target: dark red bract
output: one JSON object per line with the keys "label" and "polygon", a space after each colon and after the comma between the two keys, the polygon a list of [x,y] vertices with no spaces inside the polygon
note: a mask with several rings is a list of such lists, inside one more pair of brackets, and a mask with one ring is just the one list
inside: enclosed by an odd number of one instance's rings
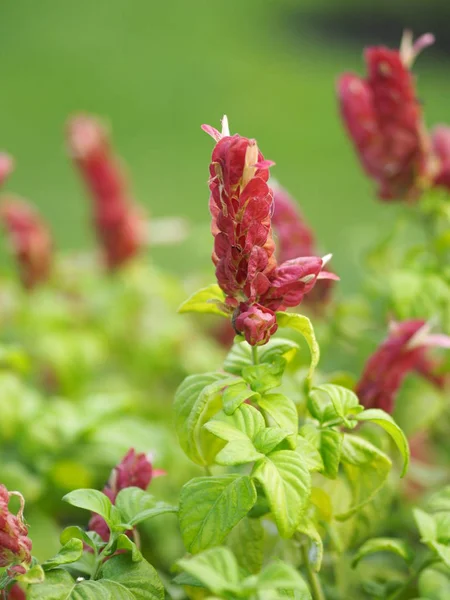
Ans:
{"label": "dark red bract", "polygon": [[427,349],[431,346],[438,346],[449,347],[450,339],[442,335],[429,335],[425,321],[420,320],[411,320],[392,324],[388,337],[369,359],[355,390],[362,404],[367,408],[379,408],[391,413],[394,408],[396,395],[406,375],[413,371],[417,371],[438,385],[441,380],[433,373],[434,364],[427,356]]}
{"label": "dark red bract", "polygon": [[112,149],[109,134],[96,118],[80,114],[69,121],[67,131],[69,151],[84,180],[93,200],[94,223],[98,238],[102,246],[106,264],[111,269],[118,268],[139,253],[145,242],[146,233],[143,213],[131,197],[121,166]]}
{"label": "dark red bract", "polygon": [[23,285],[28,289],[34,288],[38,284],[46,281],[49,277],[53,259],[53,245],[49,229],[34,208],[23,200],[15,197],[6,197],[0,205],[0,217],[8,235],[12,252],[17,260]]}
{"label": "dark red bract", "polygon": [[371,47],[366,50],[365,55],[368,72],[366,79],[350,73],[345,74],[338,79],[338,91],[341,113],[347,131],[355,146],[364,169],[377,183],[379,197],[384,200],[414,200],[418,198],[428,182],[429,156],[429,141],[422,122],[422,110],[416,96],[414,81],[409,69],[404,63],[400,52],[383,47]]}
{"label": "dark red bract", "polygon": [[[9,567],[31,562],[31,551],[32,543],[28,536],[28,531],[23,520],[23,508],[24,502],[22,496],[16,492],[9,493],[5,486],[0,484],[0,567]],[[9,502],[12,495],[18,496],[21,501],[21,507],[19,511],[16,515],[10,512],[9,507]]]}

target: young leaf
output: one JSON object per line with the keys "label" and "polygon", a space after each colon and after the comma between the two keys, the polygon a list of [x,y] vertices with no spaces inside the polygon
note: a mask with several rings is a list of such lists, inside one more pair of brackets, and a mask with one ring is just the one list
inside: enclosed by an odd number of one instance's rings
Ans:
{"label": "young leaf", "polygon": [[112,556],[118,551],[125,550],[131,554],[131,558],[133,562],[138,562],[144,559],[143,558],[142,554],[139,550],[136,545],[128,536],[124,534],[120,534],[117,538],[113,544],[105,554],[108,556]]}
{"label": "young leaf", "polygon": [[225,294],[217,284],[211,284],[210,286],[201,289],[195,292],[185,301],[181,304],[178,310],[179,313],[206,313],[229,317],[230,313],[225,303]]}
{"label": "young leaf", "polygon": [[311,361],[307,380],[307,384],[311,386],[314,373],[320,358],[320,350],[315,335],[313,327],[309,319],[302,315],[291,313],[277,312],[276,316],[279,327],[286,327],[299,332],[305,339],[309,348],[311,356]]}
{"label": "young leaf", "polygon": [[450,577],[436,569],[429,568],[420,573],[418,581],[418,587],[421,597],[419,600],[448,600],[450,597]]}
{"label": "young leaf", "polygon": [[[134,562],[131,554],[127,553],[114,556],[104,563],[100,573],[101,577],[100,582],[110,593],[112,599],[128,600],[128,598],[136,600],[164,600],[165,594],[163,585],[155,569],[145,560]],[[101,596],[95,598],[99,600]]]}
{"label": "young leaf", "polygon": [[17,581],[27,584],[38,584],[44,581],[45,577],[44,570],[40,564],[35,564],[23,574],[20,574],[15,577]]}
{"label": "young leaf", "polygon": [[213,593],[220,595],[225,592],[238,593],[240,590],[240,578],[238,564],[232,552],[227,547],[217,547],[206,551],[189,559],[185,559],[179,560],[177,564],[187,573],[199,581],[208,589]]}
{"label": "young leaf", "polygon": [[116,498],[115,505],[119,511],[123,522],[128,525],[130,529],[139,523],[150,518],[169,512],[177,512],[177,508],[161,502],[156,502],[152,495],[137,487],[127,487],[120,491]]}
{"label": "young leaf", "polygon": [[182,488],[180,498],[179,521],[184,544],[187,550],[194,554],[211,547],[220,545],[228,534],[251,509],[255,503],[257,496],[254,484],[248,476],[230,475],[226,475],[218,477],[201,477],[191,480]]}
{"label": "young leaf", "polygon": [[348,480],[352,489],[353,501],[353,506],[341,514],[336,515],[336,519],[341,520],[345,520],[370,501],[383,486],[387,478],[392,465],[391,461],[387,455],[364,439],[354,435],[345,434],[342,446],[342,455],[341,460]]}
{"label": "young leaf", "polygon": [[231,549],[239,564],[246,574],[256,574],[260,572],[263,563],[264,553],[264,539],[265,535],[263,526],[260,519],[254,518],[244,517],[229,534],[227,541],[227,546]]}
{"label": "young leaf", "polygon": [[282,591],[297,592],[296,598],[300,600],[311,600],[311,597],[308,586],[300,574],[291,566],[285,562],[277,561],[265,567],[257,579],[257,587],[261,590],[275,590]]}
{"label": "young leaf", "polygon": [[310,393],[308,400],[308,409],[313,417],[323,423],[339,419],[348,427],[352,426],[348,418],[349,416],[353,417],[362,411],[363,407],[359,405],[359,401],[356,395],[350,390],[341,386],[332,384],[324,384],[313,389]]}
{"label": "young leaf", "polygon": [[437,526],[435,521],[432,515],[430,515],[422,510],[417,508],[416,507],[413,511],[414,518],[418,529],[421,536],[421,541],[425,543],[437,541]]}
{"label": "young leaf", "polygon": [[427,508],[432,511],[450,511],[450,485],[447,485],[442,489],[436,492],[428,499],[427,504]]}
{"label": "young leaf", "polygon": [[253,441],[254,445],[257,450],[263,454],[268,454],[274,450],[283,440],[290,436],[290,431],[276,427],[268,427],[258,432],[255,437]]}
{"label": "young leaf", "polygon": [[224,412],[228,415],[232,415],[236,409],[240,407],[246,400],[259,398],[259,394],[251,390],[246,382],[239,378],[236,382],[226,388],[223,393],[222,399]]}
{"label": "young leaf", "polygon": [[56,556],[45,561],[42,565],[43,569],[47,571],[63,565],[72,563],[78,560],[81,556],[83,552],[83,543],[80,539],[72,538],[63,546]]}
{"label": "young leaf", "polygon": [[265,428],[265,423],[260,411],[249,405],[243,404],[230,416],[225,415],[223,411],[219,412],[216,417],[204,425],[204,428],[222,440],[228,442],[226,446],[216,455],[215,460],[218,464],[227,465],[234,465],[243,464],[257,460],[263,456],[253,445],[253,440],[257,434]]}
{"label": "young leaf", "polygon": [[296,451],[301,457],[309,471],[313,472],[314,471],[322,472],[324,468],[322,458],[315,444],[309,439],[299,434],[297,441]]}
{"label": "young leaf", "polygon": [[391,538],[372,538],[365,542],[359,549],[352,560],[352,566],[356,567],[360,560],[375,553],[384,552],[394,553],[404,559],[408,564],[412,563],[414,556],[414,551],[405,541]]}
{"label": "young leaf", "polygon": [[269,415],[280,428],[289,430],[294,438],[294,445],[298,430],[298,416],[297,409],[293,401],[289,398],[281,394],[271,393],[263,396],[258,400],[258,404],[265,415]]}
{"label": "young leaf", "polygon": [[94,549],[96,546],[95,540],[91,536],[92,532],[88,532],[84,531],[81,527],[77,526],[69,526],[63,530],[61,534],[60,539],[61,544],[65,545],[74,538],[81,540],[85,544]]}
{"label": "young leaf", "polygon": [[287,450],[282,450],[274,452],[256,463],[253,470],[252,475],[262,486],[269,503],[281,536],[287,538],[292,536],[300,522],[302,513],[308,501],[311,489],[311,476],[298,452]]}
{"label": "young leaf", "polygon": [[249,385],[252,390],[260,394],[264,394],[270,390],[279,387],[281,384],[283,374],[287,363],[285,359],[280,356],[277,356],[272,363],[262,363],[245,367],[242,370],[242,376]]}
{"label": "young leaf", "polygon": [[219,373],[206,373],[208,374],[190,376],[185,379],[176,392],[174,405],[176,417],[176,429],[181,447],[190,459],[197,464],[204,466],[212,463],[217,452],[223,445],[202,426],[222,408],[222,390],[235,382],[235,378]]}
{"label": "young leaf", "polygon": [[63,497],[63,501],[64,501],[74,506],[90,511],[100,515],[108,522],[110,522],[112,509],[112,505],[110,500],[106,495],[95,489],[79,489],[71,492]]}
{"label": "young leaf", "polygon": [[331,429],[326,429],[320,432],[320,453],[324,466],[323,475],[331,479],[335,479],[338,475],[339,465],[341,460],[342,446],[344,437],[341,432]]}
{"label": "young leaf", "polygon": [[381,427],[391,436],[398,448],[402,456],[404,462],[401,476],[403,477],[406,473],[409,465],[410,452],[408,442],[404,433],[389,414],[379,409],[368,409],[356,416],[356,419],[361,422],[373,422]]}
{"label": "young leaf", "polygon": [[[258,349],[259,363],[273,363],[279,357],[284,359],[288,364],[293,358],[298,350],[298,344],[290,340],[279,338],[272,338],[269,342],[262,347]],[[239,342],[235,342],[224,362],[224,370],[235,375],[241,375],[244,367],[252,365],[252,355],[251,346],[244,340]]]}

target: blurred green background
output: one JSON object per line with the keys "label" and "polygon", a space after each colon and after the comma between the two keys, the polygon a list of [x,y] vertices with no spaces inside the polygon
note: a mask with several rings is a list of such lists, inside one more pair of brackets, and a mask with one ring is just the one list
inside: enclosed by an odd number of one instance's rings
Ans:
{"label": "blurred green background", "polygon": [[334,91],[336,76],[347,69],[363,71],[362,47],[368,43],[398,44],[404,26],[413,26],[418,34],[432,27],[438,35],[436,49],[426,52],[416,66],[420,95],[425,101],[428,124],[448,120],[450,83],[445,25],[450,15],[449,1],[265,0],[230,0],[223,2],[189,0],[0,0],[0,56],[1,62],[0,147],[15,155],[18,167],[6,188],[35,201],[53,227],[58,246],[67,249],[93,244],[89,224],[89,207],[78,179],[65,154],[63,134],[66,117],[76,111],[89,111],[105,117],[113,126],[116,147],[126,161],[136,197],[156,216],[183,215],[194,223],[191,238],[183,247],[154,250],[158,261],[176,270],[189,271],[210,263],[203,249],[208,246],[207,176],[212,142],[199,128],[205,122],[217,126],[223,113],[228,113],[232,131],[257,138],[265,155],[278,163],[272,174],[295,195],[319,237],[323,252],[334,252],[334,266],[342,277],[343,289],[357,285],[361,253],[398,208],[377,203],[372,196],[372,186],[363,176],[339,122]]}

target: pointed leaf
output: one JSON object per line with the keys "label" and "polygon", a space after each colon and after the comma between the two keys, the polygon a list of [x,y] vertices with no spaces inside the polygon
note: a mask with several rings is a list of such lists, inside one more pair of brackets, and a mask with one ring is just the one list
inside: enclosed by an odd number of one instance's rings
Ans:
{"label": "pointed leaf", "polygon": [[185,301],[181,304],[178,310],[179,313],[206,313],[229,317],[230,313],[225,303],[225,294],[217,284],[211,284],[210,286],[201,289],[195,292]]}
{"label": "pointed leaf", "polygon": [[256,463],[252,475],[262,486],[269,503],[281,536],[286,537],[291,537],[300,523],[302,513],[309,499],[311,488],[311,479],[310,474],[298,452],[287,450],[282,450],[274,452]]}
{"label": "pointed leaf", "polygon": [[230,533],[227,540],[227,545],[233,552],[241,568],[248,574],[256,574],[260,572],[263,563],[264,553],[264,540],[265,536],[264,529],[260,519],[254,518],[244,517]]}
{"label": "pointed leaf", "polygon": [[100,583],[110,591],[111,595],[111,600],[152,600],[164,600],[165,596],[164,587],[155,569],[145,560],[134,562],[131,553],[115,555],[103,564],[100,574],[101,576]]}
{"label": "pointed leaf", "polygon": [[181,447],[190,459],[202,466],[212,464],[215,455],[223,445],[202,426],[222,408],[222,390],[236,381],[236,379],[221,373],[208,373],[203,375],[195,375],[187,377],[176,392],[174,405],[176,416],[176,429]]}
{"label": "pointed leaf", "polygon": [[228,548],[222,547],[218,547],[206,551],[189,559],[178,560],[178,564],[184,571],[198,580],[209,590],[213,593],[220,595],[225,592],[238,592],[240,588],[240,579],[238,565],[234,556]]}
{"label": "pointed leaf", "polygon": [[263,394],[272,389],[279,387],[281,384],[283,374],[287,363],[285,359],[280,356],[277,356],[272,363],[261,363],[257,365],[251,365],[242,369],[242,376],[249,385],[251,389],[260,394]]}
{"label": "pointed leaf", "polygon": [[[298,344],[290,340],[279,338],[273,338],[265,345],[258,350],[259,363],[273,363],[278,357],[282,357],[288,364],[295,355],[298,349]],[[244,367],[249,366],[253,364],[251,346],[245,341],[235,342],[224,362],[224,370],[235,375],[241,375]]]}
{"label": "pointed leaf", "polygon": [[414,551],[405,541],[391,538],[372,538],[365,542],[359,549],[352,560],[352,566],[354,567],[358,564],[360,560],[375,553],[384,552],[392,553],[397,555],[404,559],[409,565],[414,559]]}
{"label": "pointed leaf", "polygon": [[378,493],[385,483],[392,465],[389,457],[376,447],[363,438],[353,435],[345,434],[342,446],[342,455],[341,459],[345,473],[352,489],[353,505],[344,512],[335,516],[339,520],[345,520],[369,502]]}
{"label": "pointed leaf", "polygon": [[83,552],[83,543],[80,539],[72,538],[61,548],[57,555],[52,558],[45,561],[42,565],[43,569],[46,571],[53,569],[62,565],[72,563],[78,560],[81,556]]}
{"label": "pointed leaf", "polygon": [[201,477],[193,479],[182,488],[180,499],[179,521],[184,544],[187,550],[194,554],[211,547],[220,545],[228,534],[250,510],[255,503],[257,498],[255,486],[249,476],[225,475],[220,477]]}
{"label": "pointed leaf", "polygon": [[257,450],[263,454],[268,454],[274,450],[282,441],[289,437],[291,431],[274,427],[268,427],[258,432],[253,441],[254,445]]}
{"label": "pointed leaf", "polygon": [[293,591],[298,592],[296,597],[300,600],[310,600],[311,597],[308,586],[302,577],[293,567],[286,563],[281,561],[277,561],[265,567],[258,577],[258,589],[265,590]]}
{"label": "pointed leaf", "polygon": [[177,508],[162,502],[157,502],[153,496],[147,492],[137,487],[128,487],[120,491],[116,498],[115,505],[121,515],[122,521],[130,526],[130,529],[143,521],[165,513],[173,513],[177,512]]}
{"label": "pointed leaf", "polygon": [[307,384],[311,386],[314,373],[320,358],[320,351],[311,322],[307,317],[298,314],[281,312],[277,312],[276,316],[279,327],[286,327],[295,330],[302,334],[306,341],[310,350],[311,358],[310,368],[307,379]]}
{"label": "pointed leaf", "polygon": [[313,417],[323,423],[340,419],[348,427],[352,426],[351,422],[348,417],[354,418],[354,416],[364,410],[360,405],[357,396],[350,390],[341,386],[333,384],[325,384],[314,388],[310,393],[308,400],[308,409]]}
{"label": "pointed leaf", "polygon": [[239,378],[234,384],[227,387],[223,393],[222,402],[223,400],[223,410],[228,415],[232,415],[236,409],[240,407],[246,400],[259,398],[259,394],[251,390],[246,382]]}
{"label": "pointed leaf", "polygon": [[297,409],[294,402],[283,394],[272,393],[263,395],[257,402],[264,414],[269,416],[280,428],[289,430],[293,437],[293,443],[295,443],[298,431],[298,416]]}
{"label": "pointed leaf", "polygon": [[390,415],[382,410],[378,409],[368,409],[356,416],[358,421],[363,422],[367,421],[375,423],[381,427],[391,436],[398,448],[402,456],[404,462],[401,476],[403,477],[406,473],[408,468],[410,455],[409,445],[406,436]]}
{"label": "pointed leaf", "polygon": [[106,495],[95,489],[79,489],[71,492],[63,497],[63,501],[64,501],[74,506],[90,511],[100,515],[108,522],[111,520],[112,505],[110,500]]}

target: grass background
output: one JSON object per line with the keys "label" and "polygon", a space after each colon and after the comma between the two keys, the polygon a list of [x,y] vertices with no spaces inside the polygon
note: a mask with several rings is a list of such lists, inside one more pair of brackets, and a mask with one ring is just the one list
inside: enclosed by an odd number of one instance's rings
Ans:
{"label": "grass background", "polygon": [[[137,199],[146,205],[154,216],[184,215],[194,223],[190,241],[182,247],[154,251],[158,261],[181,272],[209,265],[207,195],[207,169],[213,142],[199,129],[202,122],[218,125],[222,113],[228,113],[232,131],[257,138],[265,156],[277,162],[272,174],[294,194],[318,235],[323,252],[334,252],[334,265],[341,275],[344,289],[357,285],[361,251],[392,218],[398,207],[378,204],[372,197],[372,186],[363,176],[339,121],[333,85],[339,73],[349,69],[363,71],[362,48],[365,42],[358,39],[358,18],[369,20],[375,15],[386,27],[367,36],[367,43],[389,41],[402,35],[397,23],[415,21],[424,3],[390,2],[357,2],[350,0],[231,0],[225,3],[199,0],[38,0],[0,0],[0,58],[2,91],[0,95],[0,147],[15,155],[18,167],[6,188],[33,200],[51,223],[60,248],[77,248],[93,243],[89,225],[89,207],[78,179],[66,157],[63,134],[66,117],[75,111],[89,111],[105,117],[113,126],[115,144],[126,161]],[[427,52],[417,63],[420,97],[425,99],[428,123],[450,120],[448,98],[450,83],[448,63],[439,52]],[[319,24],[329,14],[351,15],[350,32]],[[429,1],[425,14],[437,16],[445,3]]]}

